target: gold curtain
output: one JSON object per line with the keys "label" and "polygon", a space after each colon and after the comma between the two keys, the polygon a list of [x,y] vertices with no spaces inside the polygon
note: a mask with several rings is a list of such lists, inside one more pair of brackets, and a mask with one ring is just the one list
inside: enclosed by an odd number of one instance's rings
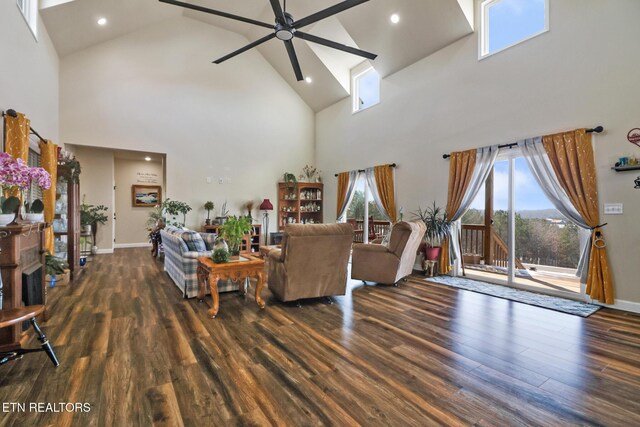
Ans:
{"label": "gold curtain", "polygon": [[336,218],[338,218],[346,201],[347,194],[349,186],[349,172],[343,172],[338,174],[337,193],[337,203],[336,210],[337,208]]}
{"label": "gold curtain", "polygon": [[53,254],[54,252],[54,234],[52,224],[55,213],[56,193],[57,171],[57,150],[58,146],[50,141],[46,143],[40,141],[39,145],[41,157],[41,166],[51,175],[51,187],[47,190],[43,190],[44,216],[45,223],[49,224],[45,231],[45,250]]}
{"label": "gold curtain", "polygon": [[[451,220],[460,207],[464,196],[468,189],[476,163],[477,149],[467,150],[467,151],[451,153],[450,160],[450,164],[447,205],[446,210],[447,219]],[[448,274],[451,270],[449,252],[449,239],[447,238],[442,243],[440,266],[440,274]]]}
{"label": "gold curtain", "polygon": [[[5,116],[4,147],[6,152],[16,159],[21,158],[26,164],[28,160],[30,125],[30,120],[26,118],[24,114],[20,113],[17,113],[17,117],[13,117],[7,114]],[[21,197],[20,191],[16,189],[8,194],[11,196]]]}
{"label": "gold curtain", "polygon": [[374,175],[379,196],[385,211],[393,224],[397,221],[397,215],[395,202],[394,185],[394,168],[389,165],[383,165],[374,167]]}
{"label": "gold curtain", "polygon": [[[573,131],[543,137],[543,143],[559,182],[578,212],[589,226],[594,228],[592,232],[592,244],[589,263],[586,292],[594,299],[607,304],[613,304],[614,300],[612,280],[602,230],[596,226],[600,225],[597,185],[595,165],[591,134],[586,133],[584,128]],[[598,244],[594,243],[598,237]]]}

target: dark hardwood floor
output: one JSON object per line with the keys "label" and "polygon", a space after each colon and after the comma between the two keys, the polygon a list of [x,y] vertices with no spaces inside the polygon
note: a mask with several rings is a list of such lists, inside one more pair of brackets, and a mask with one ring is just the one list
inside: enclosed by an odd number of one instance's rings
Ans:
{"label": "dark hardwood floor", "polygon": [[277,303],[265,289],[266,309],[260,312],[252,298],[232,293],[222,294],[218,319],[206,318],[207,305],[184,299],[146,249],[126,249],[91,261],[79,283],[51,290],[51,319],[41,325],[53,342],[62,365],[55,369],[42,352],[0,367],[0,401],[4,402],[87,402],[92,406],[89,413],[0,413],[0,425],[5,426],[270,425],[435,425],[640,425],[640,316],[604,309],[586,319],[426,282],[417,276],[397,288],[355,284],[347,296],[335,298],[335,305],[314,301],[298,306]]}

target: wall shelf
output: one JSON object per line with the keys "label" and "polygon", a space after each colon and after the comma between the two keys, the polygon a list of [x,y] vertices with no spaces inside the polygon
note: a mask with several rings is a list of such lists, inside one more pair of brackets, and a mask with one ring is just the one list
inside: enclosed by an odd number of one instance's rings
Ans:
{"label": "wall shelf", "polygon": [[612,167],[611,169],[617,171],[615,172],[633,171],[640,170],[640,165],[632,165],[630,166],[620,166]]}

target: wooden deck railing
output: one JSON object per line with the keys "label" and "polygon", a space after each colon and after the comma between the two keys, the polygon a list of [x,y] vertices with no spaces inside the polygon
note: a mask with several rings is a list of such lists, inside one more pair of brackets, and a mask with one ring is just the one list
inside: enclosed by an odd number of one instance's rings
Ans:
{"label": "wooden deck railing", "polygon": [[[386,235],[389,231],[391,225],[389,221],[374,220],[373,222],[376,235],[381,236]],[[354,227],[355,232],[354,235],[354,243],[363,243],[363,238],[364,220],[356,220]],[[353,222],[352,220],[347,222]]]}
{"label": "wooden deck railing", "polygon": [[[478,264],[481,259],[487,263],[485,255],[485,247],[486,229],[485,225],[471,224],[464,224],[462,227],[461,242],[461,250],[466,262]],[[501,237],[492,229],[490,242],[492,255],[491,265],[502,267],[508,267],[508,249],[507,245]],[[520,259],[516,258],[516,268],[521,269],[525,268]]]}

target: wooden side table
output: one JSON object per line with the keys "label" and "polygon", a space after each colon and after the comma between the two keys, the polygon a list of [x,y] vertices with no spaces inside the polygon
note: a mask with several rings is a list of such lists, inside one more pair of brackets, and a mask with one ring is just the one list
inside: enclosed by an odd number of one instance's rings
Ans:
{"label": "wooden side table", "polygon": [[207,313],[211,318],[215,318],[219,310],[219,297],[217,285],[219,280],[230,280],[240,282],[239,290],[243,296],[246,292],[245,283],[246,278],[257,278],[255,298],[256,302],[262,310],[265,306],[265,302],[261,297],[261,292],[264,285],[264,260],[248,255],[242,255],[240,261],[231,262],[219,264],[214,262],[210,257],[204,256],[198,258],[197,276],[198,278],[198,298],[200,301],[204,300],[206,290],[205,286],[208,281],[213,303]]}

